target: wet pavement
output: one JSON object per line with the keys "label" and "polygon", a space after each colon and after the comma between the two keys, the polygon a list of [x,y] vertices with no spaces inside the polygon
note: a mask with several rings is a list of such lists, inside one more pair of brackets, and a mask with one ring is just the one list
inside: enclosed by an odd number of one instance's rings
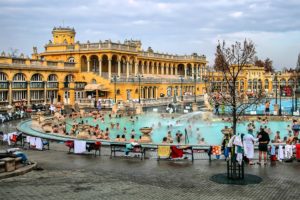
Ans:
{"label": "wet pavement", "polygon": [[[31,150],[24,150],[30,159],[38,162],[39,170],[33,171],[21,176],[0,180],[0,199],[6,200],[13,199],[108,199],[213,199],[299,199],[300,195],[300,162],[286,163],[281,163],[277,162],[275,166],[268,165],[266,166],[246,166],[246,173],[256,175],[262,177],[263,181],[259,184],[253,185],[228,185],[218,184],[210,180],[210,177],[216,174],[226,172],[226,162],[223,160],[214,160],[210,163],[207,159],[201,160],[195,160],[194,163],[187,161],[156,161],[154,153],[149,153],[150,158],[142,161],[137,158],[116,157],[111,159],[107,148],[103,148],[101,156],[94,157],[94,154],[76,155],[67,153],[68,149],[63,144],[57,143],[51,143],[50,150],[41,151]],[[9,131],[14,130],[13,122],[10,126],[7,123],[4,130],[0,124],[1,130]],[[8,146],[0,145],[1,150]]]}

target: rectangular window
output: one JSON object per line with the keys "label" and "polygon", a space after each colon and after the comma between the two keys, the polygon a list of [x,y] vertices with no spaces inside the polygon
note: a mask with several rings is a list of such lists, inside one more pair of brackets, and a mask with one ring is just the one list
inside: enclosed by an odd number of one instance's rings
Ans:
{"label": "rectangular window", "polygon": [[4,102],[8,101],[8,92],[6,91],[0,91],[0,102]]}
{"label": "rectangular window", "polygon": [[31,91],[31,100],[43,100],[44,98],[44,91]]}
{"label": "rectangular window", "polygon": [[13,101],[16,101],[27,100],[27,91],[13,91]]}

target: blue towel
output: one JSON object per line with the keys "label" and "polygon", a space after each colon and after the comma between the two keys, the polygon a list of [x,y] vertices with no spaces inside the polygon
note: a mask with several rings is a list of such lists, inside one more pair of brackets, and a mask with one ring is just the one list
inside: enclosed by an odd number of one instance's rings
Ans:
{"label": "blue towel", "polygon": [[271,155],[275,155],[276,154],[275,150],[275,146],[273,144],[271,147]]}
{"label": "blue towel", "polygon": [[229,155],[229,149],[230,148],[226,147],[225,146],[224,153],[225,158],[227,158]]}
{"label": "blue towel", "polygon": [[27,157],[26,154],[25,154],[22,152],[17,151],[13,153],[15,154],[13,155],[16,155],[16,157],[21,157],[22,159],[22,163],[25,163],[27,161]]}

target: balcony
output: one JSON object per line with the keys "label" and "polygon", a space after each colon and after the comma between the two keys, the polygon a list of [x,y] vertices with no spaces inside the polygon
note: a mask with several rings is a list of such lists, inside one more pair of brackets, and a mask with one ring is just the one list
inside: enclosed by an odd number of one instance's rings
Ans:
{"label": "balcony", "polygon": [[70,82],[64,82],[64,88],[69,88],[70,84]]}
{"label": "balcony", "polygon": [[12,88],[15,89],[27,89],[27,82],[13,82],[12,84]]}
{"label": "balcony", "polygon": [[44,82],[31,82],[30,84],[30,88],[38,88],[43,89],[44,87]]}
{"label": "balcony", "polygon": [[75,82],[75,89],[84,89],[87,84],[86,82]]}
{"label": "balcony", "polygon": [[9,89],[9,84],[6,80],[5,82],[0,82],[0,89]]}
{"label": "balcony", "polygon": [[47,88],[58,88],[58,82],[48,82],[47,84]]}

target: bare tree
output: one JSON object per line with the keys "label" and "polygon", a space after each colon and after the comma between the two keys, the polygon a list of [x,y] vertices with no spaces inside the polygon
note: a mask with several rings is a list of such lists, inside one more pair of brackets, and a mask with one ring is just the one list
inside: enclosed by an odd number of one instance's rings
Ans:
{"label": "bare tree", "polygon": [[264,68],[266,72],[274,72],[275,71],[273,67],[273,62],[270,58],[266,58],[264,64]]}
{"label": "bare tree", "polygon": [[[237,42],[229,47],[226,46],[225,41],[222,43],[219,42],[216,49],[216,55],[220,60],[220,71],[223,75],[223,79],[228,89],[226,94],[217,90],[215,94],[221,97],[221,100],[226,106],[230,107],[230,115],[232,116],[233,134],[236,134],[236,129],[239,116],[243,114],[245,110],[251,106],[260,102],[263,96],[262,89],[252,98],[245,102],[245,95],[241,94],[236,90],[239,79],[239,75],[248,67],[250,63],[253,63],[254,57],[256,52],[254,42],[245,40],[243,43]],[[214,102],[219,102],[218,98],[213,98]]]}

